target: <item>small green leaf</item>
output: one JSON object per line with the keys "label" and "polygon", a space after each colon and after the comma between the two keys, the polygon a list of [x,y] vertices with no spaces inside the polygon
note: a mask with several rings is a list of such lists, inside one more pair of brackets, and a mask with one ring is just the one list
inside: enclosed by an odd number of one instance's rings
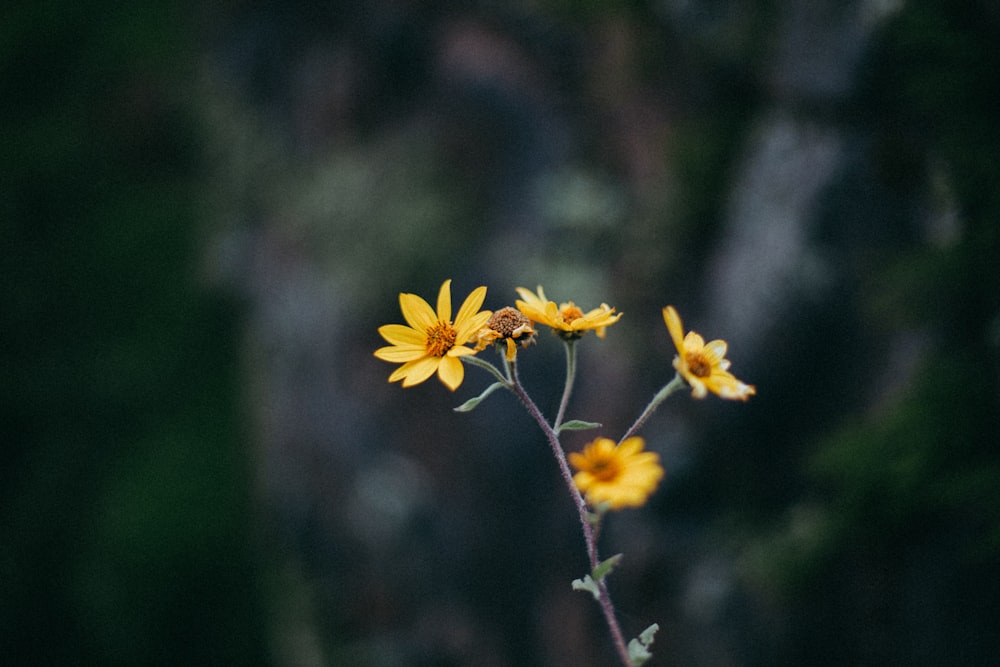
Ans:
{"label": "small green leaf", "polygon": [[648,647],[654,642],[656,632],[659,630],[658,624],[654,623],[640,633],[638,640],[644,645]]}
{"label": "small green leaf", "polygon": [[491,385],[478,396],[467,401],[453,410],[457,412],[469,412],[476,408],[480,403],[496,390],[505,386],[503,383],[497,382]]}
{"label": "small green leaf", "polygon": [[620,553],[608,558],[597,565],[593,570],[592,575],[595,580],[600,581],[604,579],[607,575],[611,573],[621,560],[624,555]]}
{"label": "small green leaf", "polygon": [[600,600],[600,590],[596,581],[589,575],[585,575],[584,579],[577,579],[572,582],[572,590],[587,591],[591,593],[595,600]]}
{"label": "small green leaf", "polygon": [[636,666],[642,665],[652,657],[652,654],[645,645],[643,645],[636,639],[632,639],[628,645],[628,652],[631,665]]}
{"label": "small green leaf", "polygon": [[594,422],[590,422],[579,420],[570,420],[560,425],[556,431],[557,435],[563,431],[585,430],[602,427],[602,424]]}
{"label": "small green leaf", "polygon": [[652,652],[648,649],[653,643],[655,634],[659,629],[658,624],[654,623],[648,627],[641,633],[637,639],[632,639],[628,645],[628,651],[631,664],[634,666],[642,665],[652,657]]}
{"label": "small green leaf", "polygon": [[587,519],[589,523],[597,529],[602,521],[604,516],[610,510],[611,504],[607,501],[605,501],[600,503],[595,507],[593,512],[587,512]]}

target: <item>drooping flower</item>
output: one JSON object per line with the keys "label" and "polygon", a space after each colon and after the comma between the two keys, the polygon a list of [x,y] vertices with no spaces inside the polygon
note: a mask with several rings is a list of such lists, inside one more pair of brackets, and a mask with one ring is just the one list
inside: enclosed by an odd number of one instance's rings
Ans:
{"label": "drooping flower", "polygon": [[571,301],[560,304],[547,300],[542,287],[538,286],[536,294],[522,287],[515,288],[521,299],[516,301],[517,308],[533,321],[547,326],[566,340],[574,340],[581,337],[589,330],[593,329],[598,337],[604,338],[607,327],[619,320],[622,314],[615,314],[615,309],[604,304],[585,313]]}
{"label": "drooping flower", "polygon": [[515,308],[505,307],[492,314],[485,326],[477,334],[478,341],[475,349],[480,350],[484,349],[491,344],[505,342],[506,346],[506,360],[513,361],[516,357],[516,346],[526,347],[535,341],[536,330],[531,327],[531,321],[521,312]]}
{"label": "drooping flower", "polygon": [[727,350],[727,343],[722,340],[714,340],[706,344],[702,336],[692,331],[685,335],[680,317],[672,306],[668,306],[663,309],[663,317],[678,354],[674,357],[673,366],[691,387],[693,397],[704,398],[709,391],[725,399],[740,400],[746,401],[751,396],[756,394],[755,387],[741,382],[728,371],[730,363],[725,357]]}
{"label": "drooping flower", "polygon": [[391,345],[377,349],[374,354],[378,359],[403,364],[390,375],[389,382],[402,381],[402,387],[410,387],[423,382],[436,372],[440,380],[453,392],[464,380],[464,367],[459,357],[475,354],[475,350],[465,346],[490,318],[491,311],[479,311],[486,296],[486,286],[481,286],[472,291],[464,301],[453,322],[451,316],[450,278],[442,284],[438,295],[436,312],[425,300],[415,294],[403,293],[399,294],[400,308],[408,325],[390,324],[381,327],[377,330]]}
{"label": "drooping flower", "polygon": [[572,452],[568,454],[568,461],[578,471],[572,479],[590,505],[596,507],[605,503],[612,510],[643,506],[664,475],[664,471],[659,462],[659,455],[654,452],[643,452],[644,440],[640,437],[631,437],[618,444],[608,438],[601,437],[586,445],[582,452]]}

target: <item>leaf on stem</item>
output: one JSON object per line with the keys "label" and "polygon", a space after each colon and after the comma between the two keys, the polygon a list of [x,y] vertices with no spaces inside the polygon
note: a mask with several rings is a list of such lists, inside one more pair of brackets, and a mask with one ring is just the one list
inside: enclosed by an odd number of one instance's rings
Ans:
{"label": "leaf on stem", "polygon": [[631,664],[634,666],[642,665],[652,657],[652,652],[648,649],[653,643],[655,634],[659,629],[658,624],[654,623],[648,627],[636,638],[631,640],[628,645],[628,651]]}
{"label": "leaf on stem", "polygon": [[575,579],[572,583],[572,589],[576,591],[587,591],[591,593],[595,600],[600,600],[600,589],[597,582],[589,575],[585,575],[584,579]]}
{"label": "leaf on stem", "polygon": [[588,512],[587,517],[588,521],[595,529],[599,528],[603,518],[611,508],[611,503],[607,501],[602,501],[595,507],[593,512]]}
{"label": "leaf on stem", "polygon": [[619,553],[603,561],[596,566],[591,573],[587,575],[582,579],[577,579],[572,582],[572,586],[573,590],[587,591],[591,593],[595,599],[599,601],[601,593],[599,584],[607,575],[611,573],[621,560],[624,555]]}
{"label": "leaf on stem", "polygon": [[610,574],[619,563],[623,557],[623,554],[619,553],[604,560],[595,567],[592,573],[593,578],[598,581],[602,580],[609,574]]}
{"label": "leaf on stem", "polygon": [[590,422],[579,420],[569,420],[558,427],[555,431],[557,435],[563,431],[586,430],[602,427],[602,424],[594,422]]}
{"label": "leaf on stem", "polygon": [[496,382],[491,385],[478,396],[467,401],[453,410],[457,412],[469,412],[476,408],[481,402],[498,389],[506,386],[500,382]]}

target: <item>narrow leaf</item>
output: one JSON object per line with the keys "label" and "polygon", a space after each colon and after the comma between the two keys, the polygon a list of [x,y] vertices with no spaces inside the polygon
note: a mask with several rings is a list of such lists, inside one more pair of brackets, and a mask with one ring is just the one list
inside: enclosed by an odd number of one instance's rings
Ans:
{"label": "narrow leaf", "polygon": [[476,408],[477,406],[491,394],[498,389],[506,386],[500,382],[496,382],[491,385],[478,396],[467,401],[453,410],[457,412],[469,412]]}
{"label": "narrow leaf", "polygon": [[642,644],[636,639],[632,639],[628,645],[628,652],[631,665],[636,666],[642,665],[652,657],[652,653],[646,646]]}
{"label": "narrow leaf", "polygon": [[594,422],[590,422],[579,420],[570,420],[560,425],[556,432],[557,434],[563,431],[585,430],[602,427],[602,424]]}
{"label": "narrow leaf", "polygon": [[624,555],[620,553],[608,558],[597,565],[593,570],[592,575],[595,580],[600,581],[604,579],[607,575],[611,573],[621,560]]}
{"label": "narrow leaf", "polygon": [[647,647],[651,645],[654,641],[655,635],[659,628],[658,624],[654,623],[639,634],[639,641]]}
{"label": "narrow leaf", "polygon": [[627,646],[628,650],[630,662],[634,666],[642,665],[652,657],[652,653],[649,649],[654,640],[654,636],[659,628],[658,624],[654,623],[644,630],[637,639],[632,639]]}
{"label": "narrow leaf", "polygon": [[572,589],[579,591],[587,591],[591,593],[595,600],[600,600],[600,590],[597,583],[590,575],[585,575],[584,579],[577,579],[572,582]]}

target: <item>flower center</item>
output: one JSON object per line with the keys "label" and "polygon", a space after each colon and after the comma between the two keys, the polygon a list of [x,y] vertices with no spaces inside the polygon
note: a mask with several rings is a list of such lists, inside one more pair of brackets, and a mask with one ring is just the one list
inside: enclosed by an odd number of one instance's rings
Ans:
{"label": "flower center", "polygon": [[598,459],[593,461],[589,471],[597,479],[602,482],[609,482],[615,480],[620,474],[620,466],[617,458],[610,457]]}
{"label": "flower center", "polygon": [[426,349],[429,355],[437,357],[443,357],[455,344],[457,336],[457,332],[448,321],[439,321],[427,330]]}
{"label": "flower center", "polygon": [[686,357],[688,368],[692,375],[701,378],[707,377],[711,375],[711,365],[701,353],[689,353]]}
{"label": "flower center", "polygon": [[560,310],[559,314],[563,321],[568,324],[577,319],[583,317],[583,311],[571,302],[563,306]]}
{"label": "flower center", "polygon": [[510,307],[505,307],[493,313],[488,322],[487,326],[498,333],[505,338],[514,336],[518,329],[524,331],[523,327],[530,324],[530,320],[526,317],[517,309]]}

